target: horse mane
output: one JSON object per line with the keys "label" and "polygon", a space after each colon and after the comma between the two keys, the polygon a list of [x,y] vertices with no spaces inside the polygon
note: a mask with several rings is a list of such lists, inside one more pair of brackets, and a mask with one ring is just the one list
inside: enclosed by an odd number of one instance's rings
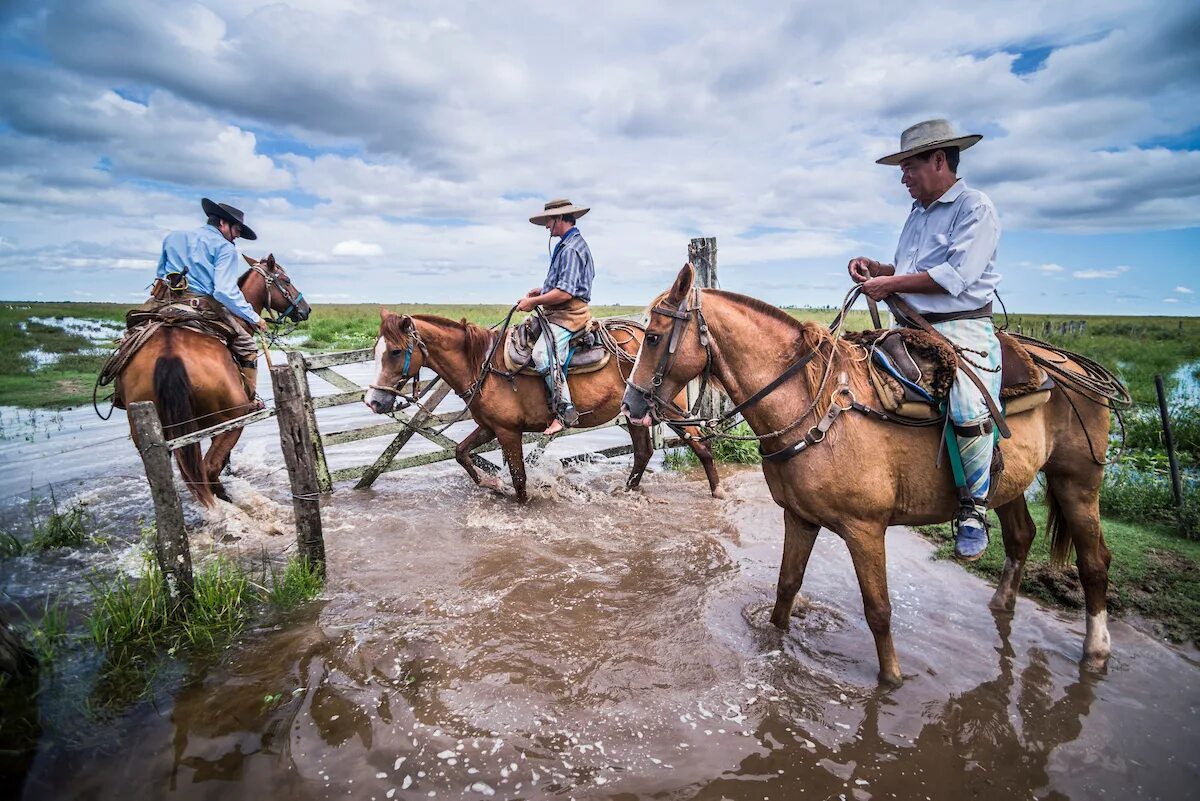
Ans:
{"label": "horse mane", "polygon": [[796,334],[795,349],[789,360],[794,360],[811,351],[820,350],[826,358],[812,360],[803,370],[808,394],[816,401],[818,413],[823,413],[828,405],[830,387],[826,387],[825,397],[816,397],[827,372],[829,358],[839,363],[846,354],[847,343],[835,337],[827,326],[816,322],[798,320],[776,306],[756,298],[725,290],[715,289],[705,289],[706,294],[712,294],[743,308],[747,311],[765,316],[782,324]]}
{"label": "horse mane", "polygon": [[252,271],[251,269],[247,269],[237,280],[237,285],[240,290]]}
{"label": "horse mane", "polygon": [[[477,372],[481,370],[496,338],[497,333],[471,322],[464,318],[458,321],[436,315],[419,314],[410,316],[414,320],[418,320],[438,327],[447,328],[458,327],[464,335],[464,342],[462,350],[468,364],[472,370]],[[398,344],[407,340],[400,328],[401,315],[390,314],[381,321],[380,333],[388,342]]]}

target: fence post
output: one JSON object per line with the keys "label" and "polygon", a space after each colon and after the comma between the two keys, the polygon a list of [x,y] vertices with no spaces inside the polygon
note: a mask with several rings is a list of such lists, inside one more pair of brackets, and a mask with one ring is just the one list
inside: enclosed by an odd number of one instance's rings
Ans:
{"label": "fence post", "polygon": [[325,551],[320,513],[318,481],[314,465],[314,451],[312,438],[304,411],[304,400],[295,371],[289,364],[271,367],[271,373],[281,445],[290,480],[299,555],[324,576],[325,570]]}
{"label": "fence post", "polygon": [[1175,450],[1175,445],[1169,417],[1163,380],[1161,374],[1155,374],[1155,385],[1164,438],[1164,443],[1167,451],[1169,468],[1173,494],[1177,512],[1177,520],[1179,520],[1183,510],[1183,502],[1181,478]]}
{"label": "fence post", "polygon": [[313,462],[319,491],[323,493],[332,492],[332,482],[315,414],[304,353],[293,351],[288,354],[288,364],[296,376],[299,390],[301,394],[303,415],[312,443]]}
{"label": "fence post", "polygon": [[171,464],[171,455],[153,401],[143,401],[130,404],[128,412],[134,431],[134,440],[142,458],[154,505],[156,522],[155,553],[168,597],[175,606],[192,600],[194,583],[190,551],[179,497],[175,489]]}
{"label": "fence post", "polygon": [[[715,237],[691,238],[688,247],[688,259],[692,264],[695,271],[695,285],[702,288],[720,288],[717,272],[717,246]],[[697,414],[706,419],[711,419],[720,415],[724,405],[724,398],[716,388],[708,387],[700,404]],[[699,379],[689,382],[687,395],[689,404],[695,403],[695,395],[699,390]]]}

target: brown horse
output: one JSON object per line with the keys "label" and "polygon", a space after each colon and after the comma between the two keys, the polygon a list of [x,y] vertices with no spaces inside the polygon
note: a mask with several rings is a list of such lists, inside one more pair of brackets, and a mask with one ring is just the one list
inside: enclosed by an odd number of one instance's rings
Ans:
{"label": "brown horse", "polygon": [[[135,354],[120,375],[119,381],[125,405],[147,400],[153,401],[168,440],[242,416],[249,411],[250,402],[237,366],[224,342],[214,337],[185,328],[163,326]],[[250,269],[239,278],[239,286],[250,305],[259,313],[268,308],[297,322],[307,319],[311,309],[272,254],[259,262],[245,256]],[[243,430],[236,428],[213,437],[207,454],[202,455],[198,442],[174,451],[181,475],[196,501],[211,507],[215,498],[230,500],[219,476]]]}
{"label": "brown horse", "polygon": [[[498,492],[501,487],[498,477],[482,475],[470,457],[471,450],[496,438],[507,461],[518,503],[527,501],[522,433],[544,431],[551,419],[544,378],[536,375],[516,375],[512,384],[484,369],[489,355],[493,358],[489,365],[504,370],[502,346],[492,349],[499,334],[466,321],[459,322],[431,315],[399,316],[381,308],[381,325],[376,347],[377,376],[374,387],[398,387],[427,367],[438,375],[462,398],[479,382],[477,393],[466,399],[477,428],[456,447],[456,459],[475,483]],[[614,355],[602,370],[569,376],[570,393],[585,425],[599,426],[617,417],[630,366]],[[650,434],[646,427],[629,427],[634,449],[634,463],[626,487],[636,489],[653,450]],[[719,479],[708,447],[694,439],[688,443],[703,465],[714,497],[720,497]],[[375,413],[390,413],[395,403],[395,393],[372,387],[363,399]],[[641,343],[642,330],[630,327],[628,341],[619,344],[627,354],[635,355]]]}
{"label": "brown horse", "polygon": [[[686,264],[669,291],[657,299],[624,403],[632,423],[649,424],[656,407],[711,363],[711,373],[735,403],[745,402],[807,353],[818,353],[800,372],[742,412],[755,434],[770,434],[800,422],[785,433],[764,438],[763,449],[771,453],[809,438],[813,444],[786,461],[764,461],[763,471],[774,500],[784,509],[784,546],[772,624],[786,630],[818,530],[824,526],[841,536],[848,546],[862,593],[867,621],[876,641],[881,683],[898,684],[902,678],[891,635],[884,540],[886,526],[930,524],[952,519],[959,509],[950,469],[933,469],[942,443],[940,427],[904,428],[858,413],[842,414],[825,434],[815,426],[832,404],[848,408],[852,399],[870,403],[875,396],[865,368],[865,350],[833,337],[825,326],[795,320],[777,308],[746,296],[710,289],[692,293],[693,271]],[[1095,402],[1073,400],[1058,386],[1045,405],[1009,418],[1012,438],[1001,442],[1005,468],[994,482],[993,505],[1001,522],[1007,561],[990,606],[1011,612],[1035,528],[1023,495],[1040,470],[1045,475],[1052,553],[1061,562],[1074,544],[1087,610],[1087,629],[1083,649],[1085,665],[1102,667],[1110,653],[1106,607],[1109,555],[1100,526],[1098,496],[1104,466],[1092,454],[1092,442],[1103,448],[1109,431],[1109,410]],[[668,366],[658,393],[648,390],[656,364]],[[700,344],[694,320],[701,315],[708,325],[709,348]],[[678,342],[673,361],[664,357],[664,347],[674,328]]]}

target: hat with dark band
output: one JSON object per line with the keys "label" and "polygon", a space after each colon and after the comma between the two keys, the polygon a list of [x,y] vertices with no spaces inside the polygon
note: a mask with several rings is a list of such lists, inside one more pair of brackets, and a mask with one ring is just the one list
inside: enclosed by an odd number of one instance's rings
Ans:
{"label": "hat with dark band", "polygon": [[982,139],[982,134],[960,135],[955,132],[949,122],[943,118],[919,122],[902,132],[899,152],[878,159],[875,163],[893,166],[912,156],[940,148],[956,147],[961,151],[970,147]]}
{"label": "hat with dark band", "polygon": [[557,199],[545,203],[543,213],[532,216],[530,222],[537,225],[543,225],[549,218],[571,214],[577,219],[581,217],[589,211],[591,207],[584,207],[575,205],[566,199]]}
{"label": "hat with dark band", "polygon": [[255,233],[244,221],[242,211],[225,203],[217,203],[207,198],[202,198],[202,208],[206,215],[210,217],[215,216],[242,227],[240,237],[247,240],[254,240],[258,238]]}

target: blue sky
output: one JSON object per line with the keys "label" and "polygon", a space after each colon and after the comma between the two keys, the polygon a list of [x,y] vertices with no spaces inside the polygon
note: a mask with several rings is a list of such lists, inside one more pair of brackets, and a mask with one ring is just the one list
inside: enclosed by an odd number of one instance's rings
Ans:
{"label": "blue sky", "polygon": [[1200,10],[1190,3],[1098,0],[1085,6],[1027,0],[956,7],[916,0],[894,16],[853,0],[829,7],[764,2],[663,4],[617,0],[587,8],[538,3],[471,4],[449,1],[421,8],[373,0],[217,3],[144,0],[13,0],[0,13],[0,299],[140,300],[166,231],[200,224],[199,198],[207,195],[242,207],[261,240],[240,245],[249,255],[275,254],[316,302],[511,302],[541,279],[547,258],[545,233],[526,221],[545,199],[564,196],[594,207],[581,226],[597,258],[596,302],[644,303],[671,281],[692,236],[717,236],[722,285],[783,305],[827,305],[845,294],[845,261],[859,254],[889,261],[909,203],[896,171],[873,162],[896,148],[901,129],[919,120],[942,116],[985,140],[964,154],[960,175],[994,199],[1004,230],[998,254],[1002,295],[1012,311],[1197,315],[1200,308]]}

